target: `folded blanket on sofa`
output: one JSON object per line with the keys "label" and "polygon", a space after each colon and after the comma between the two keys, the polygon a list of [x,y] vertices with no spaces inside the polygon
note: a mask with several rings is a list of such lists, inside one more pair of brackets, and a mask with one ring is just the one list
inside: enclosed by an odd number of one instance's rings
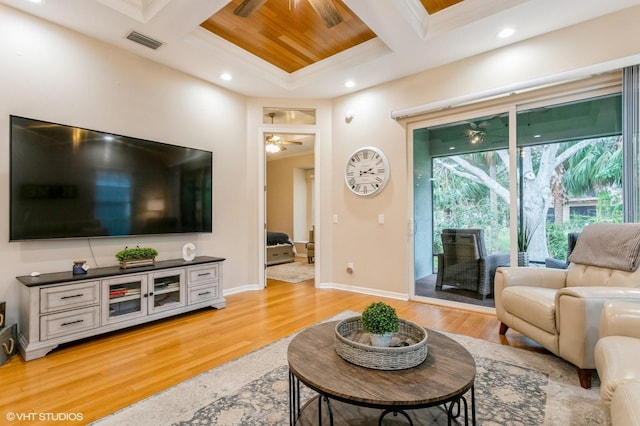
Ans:
{"label": "folded blanket on sofa", "polygon": [[634,272],[639,266],[640,240],[640,223],[597,223],[586,226],[581,233],[576,245],[569,258],[569,262]]}

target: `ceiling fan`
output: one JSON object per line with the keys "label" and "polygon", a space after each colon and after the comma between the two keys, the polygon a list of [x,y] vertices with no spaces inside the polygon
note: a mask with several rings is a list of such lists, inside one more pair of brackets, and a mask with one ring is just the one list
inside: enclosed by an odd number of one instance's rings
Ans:
{"label": "ceiling fan", "polygon": [[[344,20],[332,0],[307,0],[315,11],[321,18],[327,28],[330,28],[338,24]],[[264,4],[267,0],[243,0],[241,4],[233,11],[234,15],[244,17],[248,17],[255,12],[258,8]]]}
{"label": "ceiling fan", "polygon": [[[493,140],[502,139],[507,135],[503,134],[508,127],[508,123],[502,119],[506,118],[505,114],[497,114],[479,122],[469,121],[465,122],[470,126],[464,131],[464,133],[470,144],[478,144],[484,142],[486,138],[491,138]],[[497,123],[498,127],[491,127],[496,125]],[[495,120],[499,118],[502,120]]]}
{"label": "ceiling fan", "polygon": [[[285,145],[289,144],[292,145],[302,145],[303,143],[299,141],[294,141],[284,140],[278,135],[273,134],[265,136],[265,148],[267,152],[274,153],[286,150]],[[268,114],[271,119],[271,125],[276,114],[277,113],[271,112]]]}
{"label": "ceiling fan", "polygon": [[280,136],[271,134],[265,137],[266,144],[265,149],[269,152],[273,153],[286,150],[285,145],[302,145],[302,142],[298,141],[293,141],[283,140]]}
{"label": "ceiling fan", "polygon": [[470,128],[465,131],[466,136],[471,144],[478,144],[483,142],[486,135],[486,130],[490,125],[490,121],[484,121],[478,124],[473,122],[469,122]]}

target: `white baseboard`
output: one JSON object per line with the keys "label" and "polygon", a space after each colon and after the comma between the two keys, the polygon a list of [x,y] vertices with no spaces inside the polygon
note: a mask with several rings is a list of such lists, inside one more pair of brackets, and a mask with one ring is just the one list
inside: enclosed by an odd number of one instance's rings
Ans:
{"label": "white baseboard", "polygon": [[223,290],[223,296],[227,296],[230,295],[244,292],[249,291],[257,291],[262,290],[265,288],[257,284],[250,284],[242,286]]}
{"label": "white baseboard", "polygon": [[335,283],[319,283],[321,284],[316,284],[316,288],[326,288],[335,289],[352,292],[388,298],[399,300],[408,301],[409,299],[409,295],[405,293],[398,293],[355,286],[348,285]]}

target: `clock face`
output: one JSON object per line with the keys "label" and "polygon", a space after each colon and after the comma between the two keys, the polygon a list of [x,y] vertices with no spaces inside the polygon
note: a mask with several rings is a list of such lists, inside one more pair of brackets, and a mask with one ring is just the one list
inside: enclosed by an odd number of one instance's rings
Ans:
{"label": "clock face", "polygon": [[373,147],[364,147],[356,151],[352,154],[347,162],[345,170],[345,183],[350,190],[357,195],[362,196],[372,196],[378,194],[384,187],[388,181],[389,173],[389,164],[387,159],[383,152],[377,148]]}

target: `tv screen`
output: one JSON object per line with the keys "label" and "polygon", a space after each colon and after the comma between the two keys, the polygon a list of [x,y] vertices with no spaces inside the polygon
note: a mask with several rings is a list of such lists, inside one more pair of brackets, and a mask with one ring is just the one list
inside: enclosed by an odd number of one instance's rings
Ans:
{"label": "tv screen", "polygon": [[212,232],[212,152],[189,148],[10,115],[11,126],[10,145],[10,241],[68,238],[105,237],[181,233]]}

